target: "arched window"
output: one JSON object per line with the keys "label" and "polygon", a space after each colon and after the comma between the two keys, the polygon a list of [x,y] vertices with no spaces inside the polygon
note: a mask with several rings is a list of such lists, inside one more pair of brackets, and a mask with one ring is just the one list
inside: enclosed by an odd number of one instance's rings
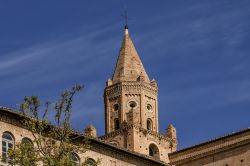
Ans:
{"label": "arched window", "polygon": [[153,123],[151,119],[147,119],[147,130],[152,130],[153,128]]}
{"label": "arched window", "polygon": [[149,156],[151,156],[155,158],[159,159],[159,151],[158,147],[154,144],[150,144],[149,147]]}
{"label": "arched window", "polygon": [[115,130],[118,130],[120,127],[120,123],[118,118],[117,117],[114,121],[114,126]]}
{"label": "arched window", "polygon": [[21,143],[23,144],[27,144],[33,146],[33,142],[28,138],[24,137],[26,138],[23,138]]}
{"label": "arched window", "polygon": [[86,166],[93,166],[97,163],[96,162],[94,159],[90,158],[88,158],[85,163]]}
{"label": "arched window", "polygon": [[149,156],[153,156],[154,154],[153,149],[149,147]]}
{"label": "arched window", "polygon": [[33,142],[32,143],[31,139],[25,137],[25,138],[22,139],[20,148],[21,148],[20,152],[22,153],[19,155],[23,156],[27,156],[25,157],[26,159],[26,163],[29,163],[29,166],[33,166],[37,165],[36,162],[35,157],[36,159],[36,154]]}
{"label": "arched window", "polygon": [[5,162],[10,162],[14,159],[10,158],[8,158],[7,153],[9,152],[7,151],[14,148],[14,137],[8,132],[4,132],[2,136],[2,161]]}
{"label": "arched window", "polygon": [[72,153],[71,156],[71,161],[75,164],[73,165],[79,166],[80,164],[80,160],[79,156],[75,153]]}

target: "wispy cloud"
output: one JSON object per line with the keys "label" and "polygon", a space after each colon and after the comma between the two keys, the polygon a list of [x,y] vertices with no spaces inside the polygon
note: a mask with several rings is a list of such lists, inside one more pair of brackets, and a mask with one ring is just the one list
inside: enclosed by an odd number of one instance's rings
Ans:
{"label": "wispy cloud", "polygon": [[[72,119],[74,121],[73,125],[76,129],[80,130],[87,125],[90,121],[85,120],[83,124],[79,126],[83,118],[90,119],[98,116],[102,120],[104,115],[103,106],[99,103],[103,103],[102,100],[103,89],[108,75],[102,75],[103,72],[102,68],[97,68],[97,66],[103,66],[103,68],[112,67],[108,64],[110,56],[115,57],[116,55],[111,54],[114,48],[109,46],[116,42],[117,38],[110,37],[104,42],[96,42],[97,37],[106,33],[106,31],[110,31],[113,27],[108,27],[106,28],[99,28],[99,30],[93,31],[91,33],[79,32],[80,35],[60,37],[60,39],[53,39],[49,41],[27,47],[20,50],[14,50],[11,52],[0,57],[0,79],[3,80],[0,84],[0,96],[6,96],[4,100],[11,100],[11,94],[14,95],[17,93],[22,96],[29,95],[37,95],[42,94],[40,90],[44,89],[43,95],[41,96],[43,100],[55,100],[57,95],[64,90],[75,84],[84,84],[85,88],[81,94],[76,97]],[[103,131],[104,129],[102,124],[96,121],[96,127]],[[100,78],[101,74],[104,80],[102,82],[95,78]],[[19,102],[22,100],[19,97]],[[111,70],[104,72],[111,72]]]}
{"label": "wispy cloud", "polygon": [[[132,19],[129,23],[130,33],[148,73],[151,78],[156,78],[159,86],[159,109],[161,132],[169,122],[175,122],[179,129],[181,138],[189,138],[190,133],[187,132],[192,126],[196,133],[201,132],[207,127],[212,130],[222,119],[214,119],[213,113],[231,113],[230,117],[236,117],[237,124],[226,123],[232,128],[247,121],[248,114],[240,115],[230,106],[234,104],[247,110],[250,96],[249,82],[250,69],[249,24],[249,1],[200,1],[175,1],[169,2],[163,0],[158,2],[145,2],[143,6],[140,2],[129,1]],[[120,11],[118,2],[97,2],[101,6],[96,5],[97,1],[92,1],[86,5],[81,4],[84,8],[77,6],[73,3],[64,6],[56,4],[47,5],[43,2],[43,11],[26,12],[16,7],[17,13],[10,13],[8,9],[4,14],[8,14],[8,19],[2,19],[5,28],[0,27],[1,38],[5,37],[0,46],[8,51],[8,54],[0,49],[0,91],[1,105],[13,107],[21,101],[22,96],[29,95],[39,95],[44,100],[54,100],[64,90],[75,84],[85,84],[85,90],[76,97],[72,122],[74,127],[81,131],[88,123],[92,123],[103,133],[104,128],[103,91],[106,80],[112,73],[118,53],[123,33],[117,16]],[[192,118],[197,119],[202,115],[200,112],[207,115],[203,120],[212,122],[209,126],[204,123],[196,125]],[[22,33],[29,34],[29,42],[24,40]],[[181,145],[191,144],[186,139],[181,139]],[[74,12],[64,13],[70,8],[74,9]],[[58,14],[55,14],[55,5]],[[49,6],[49,11],[44,10]],[[53,35],[58,31],[59,35]],[[31,16],[30,13],[37,14]],[[195,142],[199,140],[191,139]],[[4,12],[4,8],[0,12]]]}

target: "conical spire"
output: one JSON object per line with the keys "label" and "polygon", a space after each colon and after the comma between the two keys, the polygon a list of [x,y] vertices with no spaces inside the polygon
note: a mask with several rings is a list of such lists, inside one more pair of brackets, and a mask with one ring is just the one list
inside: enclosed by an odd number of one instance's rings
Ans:
{"label": "conical spire", "polygon": [[126,24],[125,29],[125,35],[122,44],[119,54],[115,69],[112,80],[113,80],[113,84],[114,83],[121,81],[144,81],[149,83],[150,81],[136,50],[134,45],[129,35],[128,31],[128,27]]}

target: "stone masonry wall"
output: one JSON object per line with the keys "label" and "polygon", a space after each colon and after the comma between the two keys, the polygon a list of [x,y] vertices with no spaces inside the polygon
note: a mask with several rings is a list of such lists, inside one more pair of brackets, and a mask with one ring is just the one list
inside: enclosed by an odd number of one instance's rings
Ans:
{"label": "stone masonry wall", "polygon": [[[136,156],[136,155],[124,153],[124,152],[119,151],[119,149],[107,147],[103,145],[95,144],[91,145],[91,149],[84,153],[78,155],[80,158],[80,162],[84,162],[86,158],[90,157],[94,159],[95,160],[101,159],[101,163],[100,166],[143,166],[164,165],[166,164],[161,164],[157,162],[147,160]],[[32,140],[33,136],[32,136],[31,132],[17,125],[21,124],[19,120],[7,117],[8,116],[1,116],[1,113],[0,116],[0,147],[2,147],[2,135],[4,132],[8,132],[12,134],[16,143],[21,142],[22,139],[26,137]],[[5,164],[0,161],[0,165],[4,165]],[[2,152],[2,148],[0,148],[1,153],[0,154],[1,156]]]}
{"label": "stone masonry wall", "polygon": [[250,129],[248,129],[226,136],[210,141],[204,143],[199,145],[175,152],[169,155],[170,157],[170,163],[177,166],[234,166],[250,166]]}
{"label": "stone masonry wall", "polygon": [[238,147],[238,148],[225,151],[211,155],[207,156],[204,156],[198,159],[194,160],[191,159],[191,160],[185,163],[181,164],[176,164],[176,166],[218,166],[250,166],[250,145],[244,145],[246,146]]}

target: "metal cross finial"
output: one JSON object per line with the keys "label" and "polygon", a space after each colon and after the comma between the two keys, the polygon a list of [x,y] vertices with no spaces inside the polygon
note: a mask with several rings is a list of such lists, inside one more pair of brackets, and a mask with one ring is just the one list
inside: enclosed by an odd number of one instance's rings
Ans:
{"label": "metal cross finial", "polygon": [[124,13],[123,17],[125,22],[125,29],[128,29],[128,15],[126,7],[124,7]]}

